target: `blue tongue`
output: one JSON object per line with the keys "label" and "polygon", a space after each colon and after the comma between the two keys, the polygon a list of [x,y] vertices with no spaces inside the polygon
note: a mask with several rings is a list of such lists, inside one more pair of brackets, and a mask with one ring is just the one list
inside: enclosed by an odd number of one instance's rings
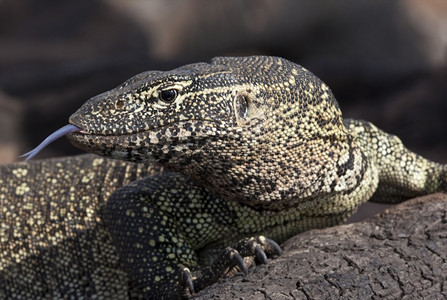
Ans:
{"label": "blue tongue", "polygon": [[81,131],[82,130],[78,127],[74,125],[68,124],[54,132],[50,135],[34,149],[20,156],[21,157],[26,157],[25,161],[29,160],[39,153],[44,148],[55,140],[66,135],[67,134],[73,132]]}

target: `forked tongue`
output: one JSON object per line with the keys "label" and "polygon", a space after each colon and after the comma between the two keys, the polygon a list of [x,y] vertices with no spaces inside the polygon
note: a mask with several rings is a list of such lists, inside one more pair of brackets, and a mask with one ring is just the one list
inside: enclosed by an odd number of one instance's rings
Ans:
{"label": "forked tongue", "polygon": [[69,124],[67,125],[66,125],[54,132],[50,135],[34,149],[20,156],[21,157],[26,157],[25,161],[27,161],[34,157],[36,155],[43,149],[51,143],[57,139],[64,136],[69,133],[80,131],[81,131],[81,129],[75,125]]}

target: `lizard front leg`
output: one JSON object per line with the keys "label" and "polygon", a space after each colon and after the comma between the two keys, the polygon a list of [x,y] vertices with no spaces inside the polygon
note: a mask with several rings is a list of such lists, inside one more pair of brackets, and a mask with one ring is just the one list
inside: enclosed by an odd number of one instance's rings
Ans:
{"label": "lizard front leg", "polygon": [[184,297],[200,290],[216,282],[226,275],[239,269],[246,271],[246,262],[255,259],[262,263],[267,263],[267,257],[280,253],[280,247],[271,240],[261,237],[242,239],[231,248],[222,248],[221,240],[233,245],[231,241],[240,239],[240,235],[234,229],[235,220],[229,213],[225,202],[212,195],[205,189],[196,185],[184,176],[177,174],[162,174],[134,182],[117,190],[109,199],[103,211],[103,218],[116,246],[123,264],[137,290],[146,298],[169,299]]}

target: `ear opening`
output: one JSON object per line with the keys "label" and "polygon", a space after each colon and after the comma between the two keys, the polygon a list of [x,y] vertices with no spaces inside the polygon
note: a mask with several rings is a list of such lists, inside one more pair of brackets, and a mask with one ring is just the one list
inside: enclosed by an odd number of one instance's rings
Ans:
{"label": "ear opening", "polygon": [[247,95],[243,94],[238,94],[235,99],[234,103],[234,107],[235,111],[237,117],[241,119],[247,119],[248,115],[249,105],[249,99]]}
{"label": "ear opening", "polygon": [[253,106],[253,101],[252,101],[250,93],[247,91],[243,91],[237,93],[234,99],[234,110],[237,122],[241,125],[242,125],[246,123],[251,119],[251,115]]}

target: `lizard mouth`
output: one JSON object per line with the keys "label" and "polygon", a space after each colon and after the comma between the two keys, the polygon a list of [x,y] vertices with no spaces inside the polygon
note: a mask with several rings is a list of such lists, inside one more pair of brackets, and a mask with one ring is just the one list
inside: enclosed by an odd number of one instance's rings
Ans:
{"label": "lizard mouth", "polygon": [[189,120],[187,121],[175,122],[158,127],[133,133],[117,134],[101,134],[78,131],[71,132],[66,136],[72,145],[84,151],[97,154],[106,157],[129,161],[148,162],[159,162],[164,161],[169,157],[182,157],[190,155],[186,150],[196,145],[202,146],[206,144],[205,139],[217,139],[220,132],[217,128],[215,120]]}
{"label": "lizard mouth", "polygon": [[[215,119],[188,119],[175,121],[161,125],[153,126],[131,130],[127,132],[111,132],[113,131],[106,132],[102,132],[95,130],[89,131],[82,129],[82,127],[75,125],[74,126],[75,122],[69,120],[70,125],[67,125],[63,127],[67,127],[71,125],[78,128],[78,130],[69,131],[65,134],[72,133],[92,136],[99,137],[108,137],[129,136],[136,135],[142,132],[154,132],[163,130],[176,125],[178,126],[182,126],[189,123],[191,126],[195,127],[199,126],[196,124],[207,124],[205,123],[216,124],[212,127],[218,127],[222,120],[217,118]],[[57,131],[52,134],[53,136]],[[61,134],[58,138],[62,136]],[[62,130],[62,128],[58,130]]]}
{"label": "lizard mouth", "polygon": [[[104,135],[92,133],[88,132],[77,126],[72,124],[69,124],[62,127],[51,134],[43,141],[36,147],[30,151],[20,156],[21,157],[26,157],[24,161],[28,161],[34,157],[46,147],[54,141],[60,138],[69,134],[76,140],[79,140],[80,137],[104,137],[131,136],[138,133],[133,133],[117,135]],[[215,120],[209,120],[201,119],[199,120],[190,120],[182,122],[176,122],[177,124],[186,123],[192,123],[204,122],[219,123]],[[166,128],[173,124],[167,124],[161,128],[157,128],[160,129]],[[150,129],[145,131],[151,131]]]}

